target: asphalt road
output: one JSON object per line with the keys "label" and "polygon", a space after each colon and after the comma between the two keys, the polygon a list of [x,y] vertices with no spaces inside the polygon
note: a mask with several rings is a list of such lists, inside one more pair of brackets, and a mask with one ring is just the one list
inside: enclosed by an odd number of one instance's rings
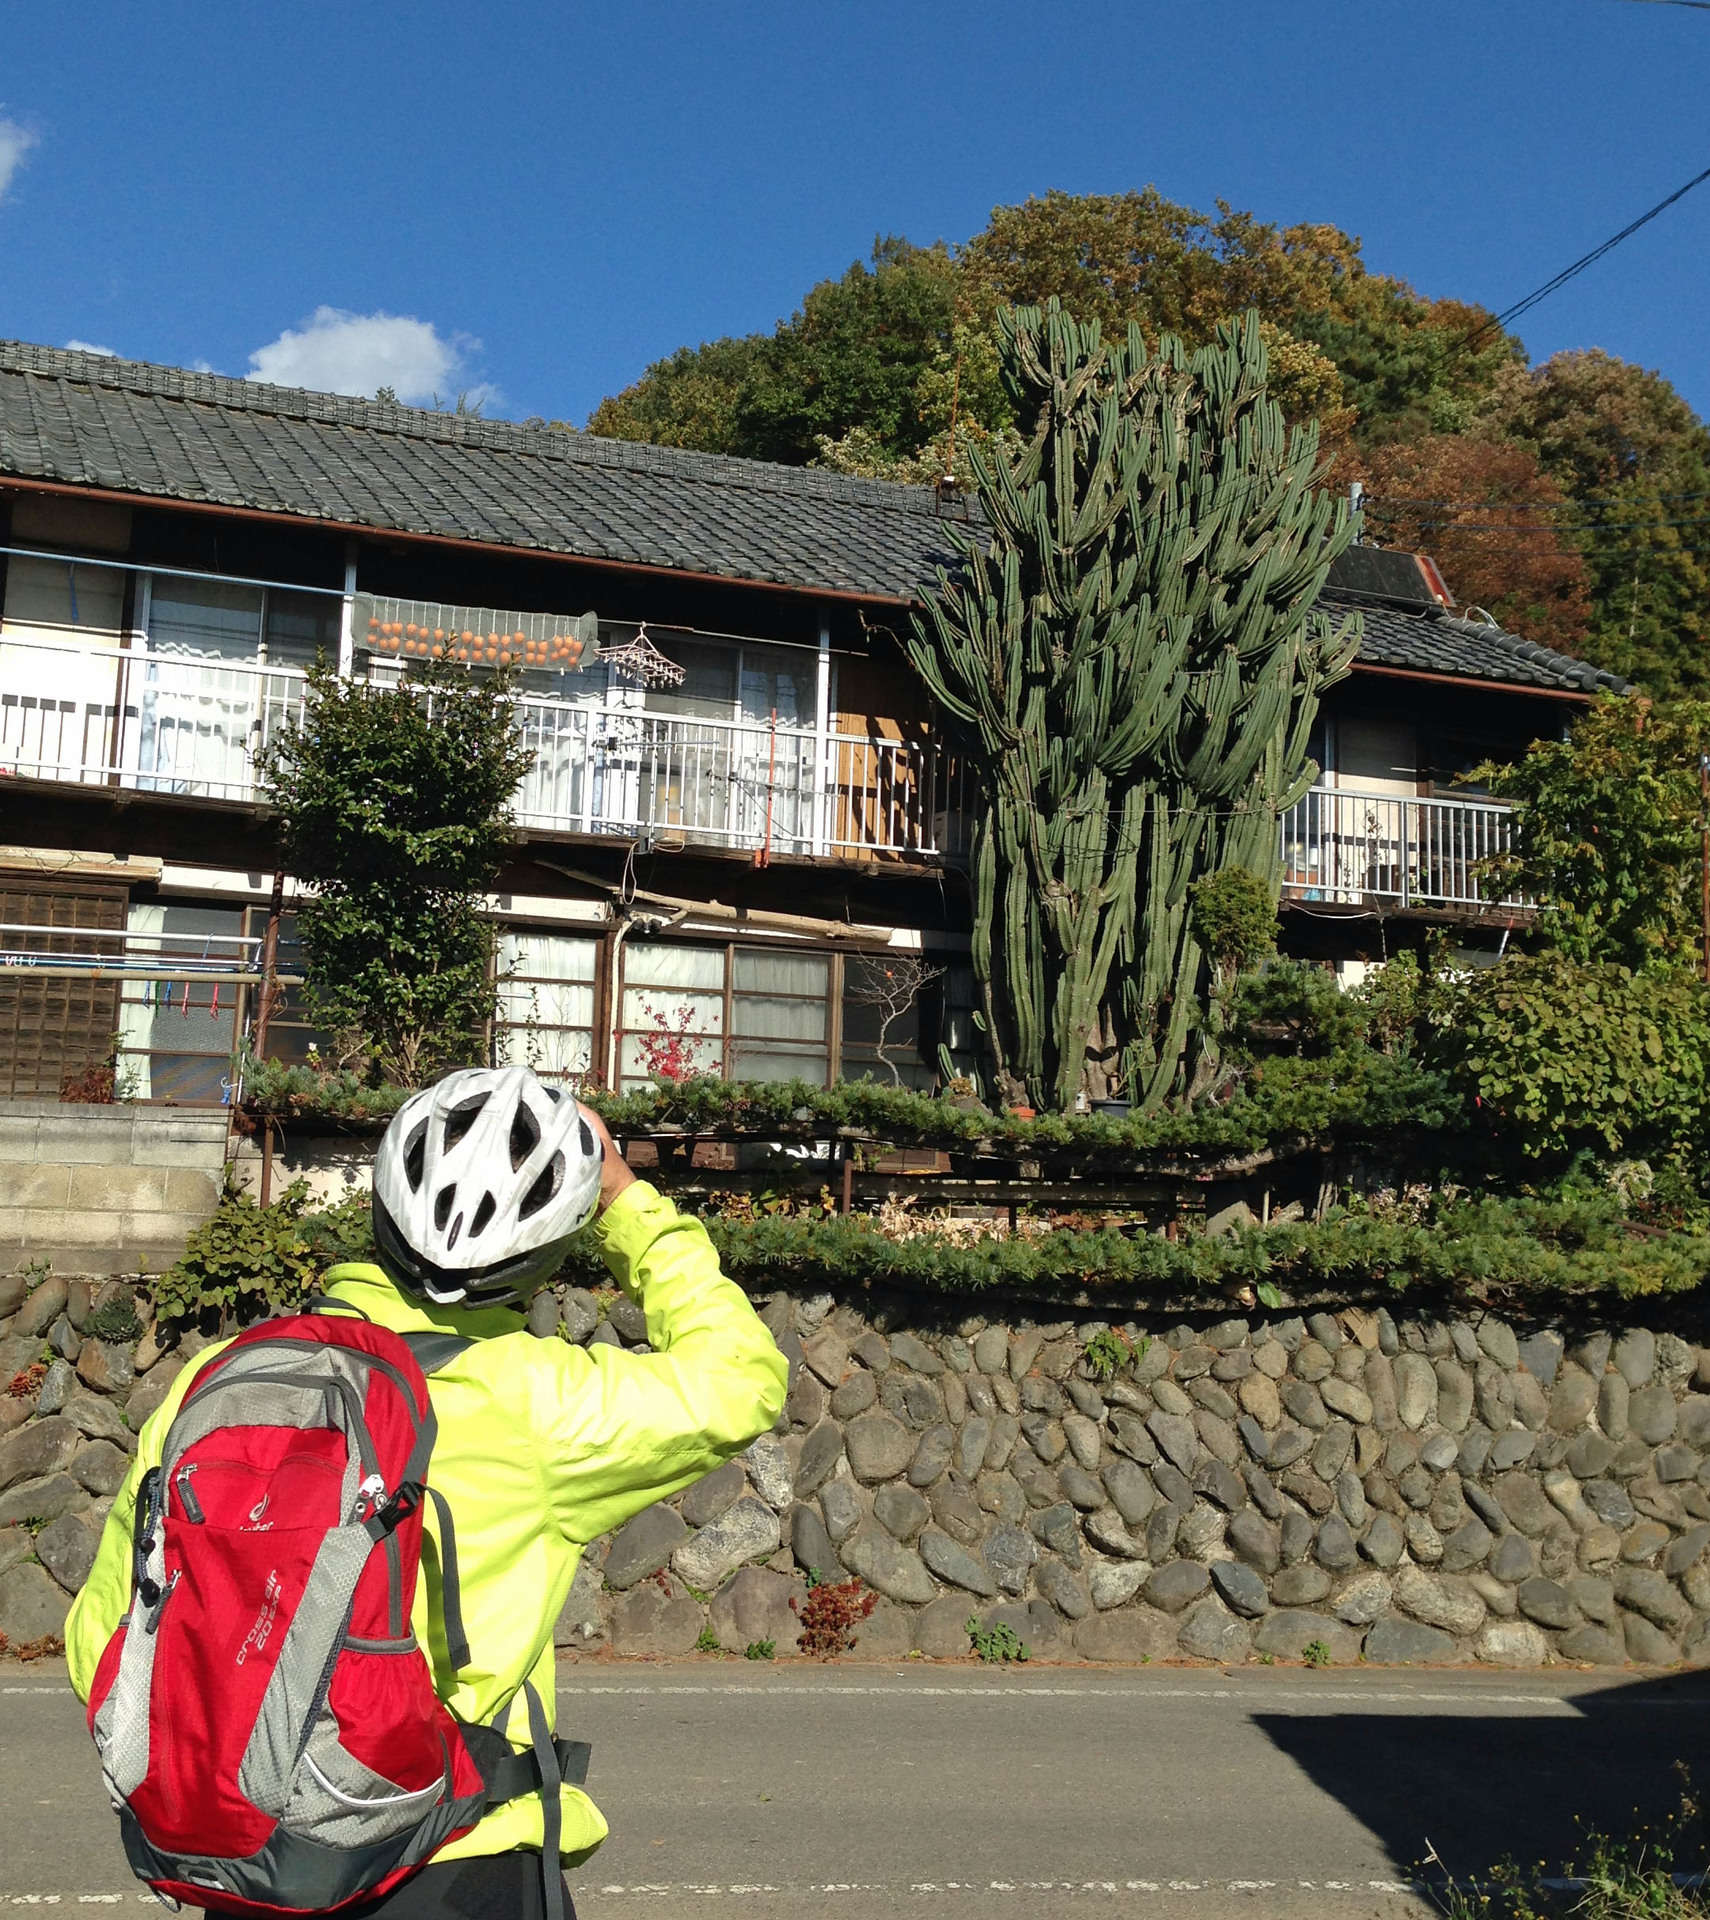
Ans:
{"label": "asphalt road", "polygon": [[[612,1823],[613,1838],[571,1877],[581,1920],[719,1915],[865,1920],[896,1914],[1053,1916],[1087,1911],[1188,1916],[1413,1916],[1438,1910],[1406,1887],[1430,1847],[1459,1874],[1475,1875],[1500,1856],[1563,1859],[1573,1848],[1575,1815],[1623,1827],[1636,1807],[1658,1813],[1674,1803],[1678,1760],[1710,1776],[1710,1680],[1454,1672],[1043,1668],[1001,1671],[958,1666],[757,1666],[726,1662],[614,1665],[589,1660],[560,1667],[560,1729],[595,1742],[590,1787]],[[0,1906],[136,1904],[77,1705],[54,1670],[0,1662]]]}

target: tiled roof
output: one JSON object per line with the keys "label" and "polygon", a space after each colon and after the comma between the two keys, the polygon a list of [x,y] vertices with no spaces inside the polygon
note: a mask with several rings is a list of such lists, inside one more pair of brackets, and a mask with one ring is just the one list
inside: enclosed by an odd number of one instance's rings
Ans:
{"label": "tiled roof", "polygon": [[949,554],[932,492],[833,474],[291,389],[25,343],[0,342],[0,476],[86,485],[146,497],[282,513],[350,526],[421,534],[815,590],[906,600]]}
{"label": "tiled roof", "polygon": [[[320,521],[864,597],[909,600],[953,557],[932,490],[777,465],[286,388],[27,343],[0,342],[0,477],[84,485],[143,497],[272,512]],[[1559,692],[1623,687],[1617,677],[1499,630],[1433,611],[1409,612],[1330,592],[1328,602],[1362,606],[1366,622],[1360,662]]]}
{"label": "tiled roof", "polygon": [[1330,590],[1323,596],[1326,606],[1360,607],[1364,631],[1357,664],[1506,684],[1516,688],[1582,693],[1623,691],[1629,684],[1617,675],[1495,627],[1434,610],[1411,611],[1359,602]]}

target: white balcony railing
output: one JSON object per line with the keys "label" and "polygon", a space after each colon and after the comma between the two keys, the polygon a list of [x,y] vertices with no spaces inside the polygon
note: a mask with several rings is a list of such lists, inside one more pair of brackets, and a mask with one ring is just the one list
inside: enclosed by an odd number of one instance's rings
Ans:
{"label": "white balcony railing", "polygon": [[[523,824],[570,832],[639,836],[783,854],[859,857],[878,854],[955,855],[964,849],[959,768],[928,746],[763,722],[666,716],[629,706],[558,702],[526,695],[515,702],[521,736],[534,758],[515,800]],[[233,800],[258,798],[257,758],[302,712],[306,680],[300,671],[7,636],[0,643],[0,771],[28,777]]]}
{"label": "white balcony railing", "polygon": [[1503,803],[1469,798],[1412,798],[1346,788],[1314,788],[1281,818],[1284,899],[1340,905],[1388,903],[1400,908],[1524,909],[1528,903],[1521,895],[1493,903],[1483,880],[1489,862],[1511,850],[1512,815]]}

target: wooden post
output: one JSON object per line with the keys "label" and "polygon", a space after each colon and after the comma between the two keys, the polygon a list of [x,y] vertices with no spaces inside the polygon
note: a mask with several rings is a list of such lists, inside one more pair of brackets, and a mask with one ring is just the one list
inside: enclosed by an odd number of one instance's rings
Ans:
{"label": "wooden post", "polygon": [[841,1211],[846,1216],[852,1211],[853,1184],[853,1159],[854,1151],[853,1144],[845,1141],[843,1151]]}
{"label": "wooden post", "polygon": [[1701,948],[1703,972],[1706,983],[1710,983],[1710,753],[1700,752],[1701,817]]}

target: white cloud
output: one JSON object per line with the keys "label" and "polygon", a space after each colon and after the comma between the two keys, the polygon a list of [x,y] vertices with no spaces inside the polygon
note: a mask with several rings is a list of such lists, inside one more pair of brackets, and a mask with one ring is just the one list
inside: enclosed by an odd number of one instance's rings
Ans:
{"label": "white cloud", "polygon": [[116,351],[109,347],[95,344],[79,339],[71,339],[64,344],[67,351],[79,351],[102,357],[118,357]]}
{"label": "white cloud", "polygon": [[20,124],[8,118],[0,117],[0,199],[4,198],[27,152],[37,144],[37,136]]}
{"label": "white cloud", "polygon": [[249,379],[351,395],[372,395],[381,387],[390,387],[404,403],[451,404],[464,392],[470,405],[496,403],[499,391],[489,383],[472,384],[461,380],[468,355],[479,351],[480,342],[465,335],[441,336],[431,322],[382,312],[362,315],[321,305],[299,330],[286,329],[277,339],[251,354]]}

